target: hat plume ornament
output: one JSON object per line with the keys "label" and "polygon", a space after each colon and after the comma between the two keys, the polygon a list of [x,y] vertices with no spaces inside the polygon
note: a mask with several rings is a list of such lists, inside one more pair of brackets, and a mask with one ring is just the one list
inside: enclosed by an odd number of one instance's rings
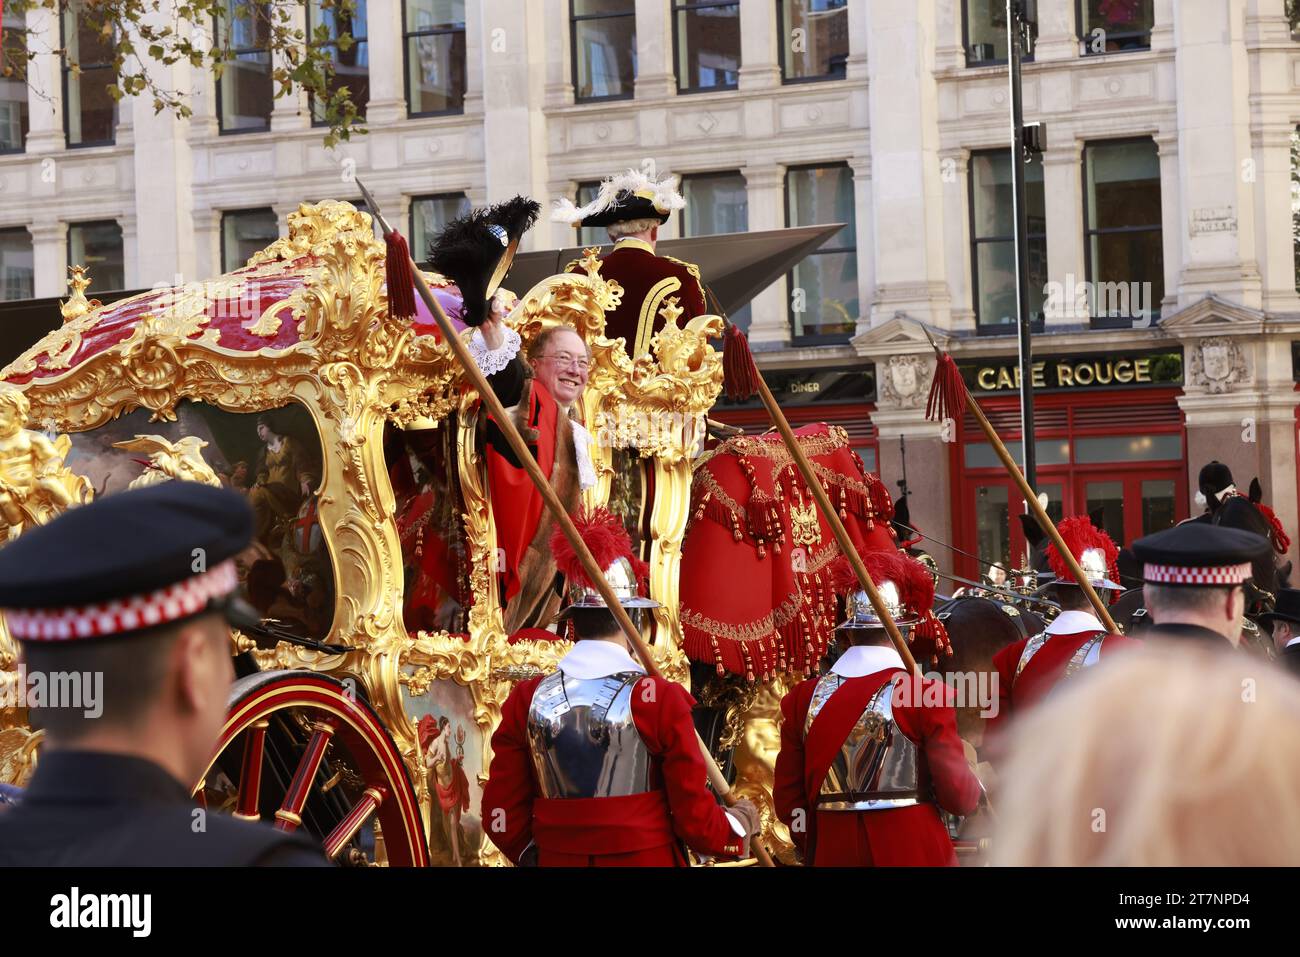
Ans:
{"label": "hat plume ornament", "polygon": [[488,317],[490,301],[509,269],[522,236],[533,226],[540,212],[540,204],[521,195],[491,207],[476,209],[448,224],[433,241],[429,253],[429,261],[435,271],[455,283],[461,294],[463,302],[462,322],[471,327],[481,326]]}

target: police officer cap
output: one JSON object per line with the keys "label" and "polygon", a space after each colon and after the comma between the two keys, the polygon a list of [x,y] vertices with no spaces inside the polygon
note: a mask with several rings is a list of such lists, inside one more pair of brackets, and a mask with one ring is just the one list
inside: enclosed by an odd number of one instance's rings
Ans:
{"label": "police officer cap", "polygon": [[1145,582],[1156,584],[1206,586],[1228,586],[1241,584],[1251,578],[1253,562],[1270,553],[1271,547],[1267,539],[1255,533],[1198,522],[1188,522],[1167,530],[1138,539],[1131,545],[1136,558],[1143,565],[1142,576]]}
{"label": "police officer cap", "polygon": [[213,602],[228,598],[238,585],[234,557],[251,543],[254,516],[244,498],[233,491],[185,481],[169,481],[150,487],[113,494],[66,512],[44,526],[31,528],[0,550],[0,608],[14,638],[37,641],[73,640],[117,635],[177,621],[202,612]]}

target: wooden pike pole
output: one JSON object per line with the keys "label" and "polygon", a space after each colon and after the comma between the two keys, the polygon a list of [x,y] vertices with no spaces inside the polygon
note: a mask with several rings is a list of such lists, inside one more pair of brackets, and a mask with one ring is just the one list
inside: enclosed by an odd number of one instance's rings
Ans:
{"label": "wooden pike pole", "polygon": [[[498,425],[515,455],[540,493],[552,516],[574,549],[586,572],[650,675],[663,679],[662,675],[636,627],[630,619],[546,477],[509,416],[429,288],[412,258],[410,266],[417,291],[433,316],[442,334],[483,403]],[[733,806],[739,801],[697,732],[697,740],[706,763],[710,784],[728,807]],[[378,222],[386,240],[394,232],[380,212],[370,192],[357,180],[370,211]],[[757,833],[751,841],[751,850],[762,866],[774,866],[771,858]]]}
{"label": "wooden pike pole", "polygon": [[[1073,554],[1063,541],[1057,528],[976,400],[970,395],[952,358],[943,352],[923,324],[918,323],[935,351],[937,363],[927,409],[927,417],[939,420],[950,418],[955,421],[965,410],[972,413],[1007,472],[1017,484],[1028,506],[1052,541],[1097,614],[1098,619],[1109,632],[1118,633],[1117,626]],[[1033,442],[1033,436],[1024,436],[1023,442]]]}

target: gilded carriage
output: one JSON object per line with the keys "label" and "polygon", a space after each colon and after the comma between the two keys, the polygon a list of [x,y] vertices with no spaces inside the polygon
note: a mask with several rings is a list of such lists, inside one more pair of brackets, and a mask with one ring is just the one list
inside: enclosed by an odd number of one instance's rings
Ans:
{"label": "gilded carriage", "polygon": [[[257,516],[258,541],[240,565],[245,596],[263,615],[316,645],[233,638],[239,678],[217,754],[195,793],[210,808],[312,830],[339,862],[402,865],[500,863],[477,815],[493,730],[512,682],[552,667],[567,648],[565,641],[508,641],[494,572],[497,550],[485,464],[483,415],[433,322],[391,319],[384,289],[384,244],[375,238],[370,217],[345,203],[304,204],[289,217],[289,234],[250,259],[246,266],[208,282],[162,288],[106,306],[85,296],[89,279],[76,269],[62,325],[0,372],[0,389],[21,393],[28,434],[43,436],[42,494],[30,499],[51,512],[133,485],[179,478],[228,485],[247,494]],[[582,411],[595,436],[596,487],[584,493],[586,505],[605,505],[625,516],[650,566],[650,593],[663,604],[643,623],[664,674],[682,680],[687,673],[677,601],[678,566],[690,505],[691,466],[722,379],[721,359],[706,340],[721,333],[721,318],[702,316],[680,328],[671,304],[649,355],[631,362],[620,342],[604,339],[604,314],[622,291],[604,280],[593,252],[577,272],[549,277],[525,293],[508,320],[528,342],[548,323],[563,322],[579,330],[592,348],[593,365]],[[0,780],[22,782],[38,758],[39,740],[11,696],[0,713]],[[0,675],[12,691],[17,681],[14,648],[0,624]],[[771,729],[751,750],[755,789],[771,766]],[[426,277],[451,307],[457,295],[439,276]]]}

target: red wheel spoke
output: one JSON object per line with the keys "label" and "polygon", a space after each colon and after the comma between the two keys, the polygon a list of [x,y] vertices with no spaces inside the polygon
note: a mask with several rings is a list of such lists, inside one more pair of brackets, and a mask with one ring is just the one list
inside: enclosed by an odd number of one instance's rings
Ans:
{"label": "red wheel spoke", "polygon": [[312,736],[295,772],[281,807],[277,809],[275,827],[284,831],[295,831],[302,823],[301,812],[309,795],[312,784],[325,756],[325,751],[338,725],[331,719],[326,719],[312,724]]}
{"label": "red wheel spoke", "polygon": [[264,719],[253,723],[246,737],[236,810],[234,816],[241,819],[255,821],[260,820],[259,805],[262,770],[265,742],[268,721]]}
{"label": "red wheel spoke", "polygon": [[373,786],[367,788],[361,797],[348,814],[330,834],[323,844],[328,857],[333,860],[353,838],[367,820],[378,810],[387,792],[381,787]]}

